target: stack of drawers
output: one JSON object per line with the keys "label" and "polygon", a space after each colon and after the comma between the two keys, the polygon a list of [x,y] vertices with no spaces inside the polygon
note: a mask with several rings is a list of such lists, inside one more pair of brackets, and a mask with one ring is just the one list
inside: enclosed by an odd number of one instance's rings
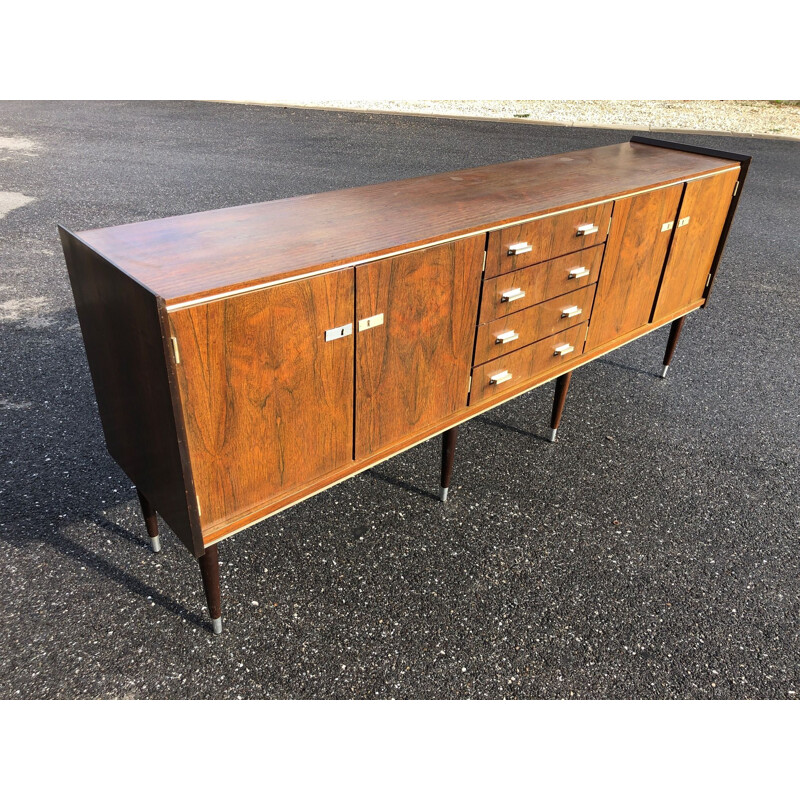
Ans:
{"label": "stack of drawers", "polygon": [[473,364],[470,404],[474,404],[552,370],[582,354],[610,223],[612,203],[608,202],[564,212],[489,233]]}

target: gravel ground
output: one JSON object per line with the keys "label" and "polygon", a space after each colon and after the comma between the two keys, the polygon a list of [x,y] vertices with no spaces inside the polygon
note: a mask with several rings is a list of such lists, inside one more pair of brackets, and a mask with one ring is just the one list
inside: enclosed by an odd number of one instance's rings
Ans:
{"label": "gravel ground", "polygon": [[304,101],[290,105],[412,113],[528,120],[579,126],[619,127],[644,130],[675,129],[796,138],[800,139],[800,106],[763,100],[749,101],[730,100],[710,101],[629,101],[625,100],[551,101],[546,100],[448,101]]}
{"label": "gravel ground", "polygon": [[800,414],[798,407],[800,296],[797,245],[799,147],[790,142],[682,136],[673,138],[752,154],[754,159],[709,308],[689,317],[668,380],[657,379],[668,331],[662,329],[580,369],[574,377],[557,445],[544,441],[553,389],[547,385],[462,426],[449,504],[437,502],[438,442],[430,441],[220,544],[225,635],[210,634],[197,564],[167,529],[161,555],[151,555],[132,486],[106,452],[55,225],[102,226],[614,143],[630,138],[626,132],[221,104],[104,102],[100,103],[0,103],[0,135],[13,143],[0,151],[7,200],[0,224],[0,484],[0,697],[10,698],[793,698],[800,689]]}

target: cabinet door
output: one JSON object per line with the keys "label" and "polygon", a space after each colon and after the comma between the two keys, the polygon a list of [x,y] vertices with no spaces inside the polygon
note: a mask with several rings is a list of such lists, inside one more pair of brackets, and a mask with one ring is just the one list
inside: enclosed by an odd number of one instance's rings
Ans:
{"label": "cabinet door", "polygon": [[707,280],[733,195],[734,187],[739,176],[739,169],[687,182],[679,213],[667,263],[658,296],[653,321],[665,318],[703,298]]}
{"label": "cabinet door", "polygon": [[683,187],[683,183],[624,198],[615,202],[610,231],[588,333],[586,352],[648,324],[650,320],[671,234],[669,223],[674,223]]}
{"label": "cabinet door", "polygon": [[361,458],[427,427],[466,406],[477,316],[485,237],[475,236],[423,250],[363,265],[356,269],[356,385],[355,456]]}
{"label": "cabinet door", "polygon": [[235,296],[182,310],[169,315],[181,356],[177,370],[194,479],[204,529],[236,516],[352,460],[353,380],[354,336],[348,335],[326,341],[326,330],[353,323],[353,269],[349,269]]}

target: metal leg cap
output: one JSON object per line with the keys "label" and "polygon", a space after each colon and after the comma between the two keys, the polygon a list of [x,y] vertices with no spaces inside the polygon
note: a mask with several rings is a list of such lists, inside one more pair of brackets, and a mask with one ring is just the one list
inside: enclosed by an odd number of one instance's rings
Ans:
{"label": "metal leg cap", "polygon": [[440,498],[442,502],[447,502],[448,493],[449,491],[449,487],[440,487],[439,494],[440,494]]}
{"label": "metal leg cap", "polygon": [[159,553],[162,548],[161,544],[160,535],[156,535],[155,537],[151,537],[150,541],[151,547],[154,553]]}
{"label": "metal leg cap", "polygon": [[550,428],[548,437],[550,442],[555,442],[556,440],[557,432],[558,428]]}
{"label": "metal leg cap", "polygon": [[222,622],[221,617],[212,620],[212,626],[214,634],[222,634]]}
{"label": "metal leg cap", "polygon": [[660,377],[662,378],[662,379],[666,377],[669,369],[669,365],[664,365],[662,369]]}

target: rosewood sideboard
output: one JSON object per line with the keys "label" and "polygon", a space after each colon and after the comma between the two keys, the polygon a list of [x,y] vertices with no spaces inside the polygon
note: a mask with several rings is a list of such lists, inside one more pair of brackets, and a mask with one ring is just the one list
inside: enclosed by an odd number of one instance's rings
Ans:
{"label": "rosewood sideboard", "polygon": [[156,511],[199,561],[214,632],[222,631],[217,542],[431,437],[443,433],[441,498],[446,501],[459,423],[556,378],[550,439],[555,438],[572,370],[665,324],[672,324],[662,375],[666,374],[685,316],[706,304],[751,158],[746,156],[634,136],[630,142],[552,156],[81,232],[59,228],[108,450],[136,486],[153,550],[161,549]]}

